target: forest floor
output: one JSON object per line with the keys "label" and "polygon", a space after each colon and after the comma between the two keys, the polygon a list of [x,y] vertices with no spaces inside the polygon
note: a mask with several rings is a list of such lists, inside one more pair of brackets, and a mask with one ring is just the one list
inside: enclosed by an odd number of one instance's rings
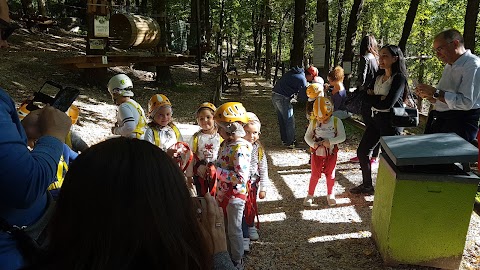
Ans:
{"label": "forest floor", "polygon": [[[246,269],[432,269],[427,267],[405,265],[385,266],[371,236],[371,216],[374,197],[350,194],[347,190],[361,182],[361,175],[358,164],[349,163],[349,159],[354,156],[362,132],[350,124],[346,123],[347,140],[342,145],[339,153],[335,191],[338,199],[338,206],[328,207],[325,200],[326,190],[324,177],[320,180],[315,195],[319,207],[303,208],[302,201],[306,194],[310,175],[306,143],[300,142],[298,149],[287,149],[281,145],[276,119],[270,99],[272,85],[253,74],[242,72],[242,95],[234,87],[225,93],[225,100],[234,100],[242,102],[248,110],[255,112],[262,122],[261,140],[265,147],[269,164],[270,186],[265,200],[259,200],[260,224],[260,240],[252,243],[250,254],[246,258]],[[105,87],[88,86],[78,71],[66,70],[54,63],[58,59],[82,54],[86,50],[84,37],[58,30],[51,30],[49,34],[18,29],[10,39],[11,48],[0,50],[0,86],[10,94],[17,104],[39,89],[47,79],[79,88],[82,93],[75,103],[81,110],[80,120],[72,127],[91,145],[111,137],[110,128],[115,121],[115,108]],[[155,85],[153,72],[125,67],[112,68],[109,73],[126,72],[134,81],[136,100],[145,107],[150,96],[156,93],[163,93],[174,103],[174,121],[183,124],[195,124],[194,113],[199,103],[211,100],[216,86],[218,70],[215,64],[205,63],[203,70],[203,80],[199,80],[197,66],[189,64],[170,68],[177,86],[159,88]],[[472,212],[460,269],[480,269],[480,217]],[[297,131],[297,140],[302,141],[307,122],[304,116],[304,108],[300,103],[296,108]]]}

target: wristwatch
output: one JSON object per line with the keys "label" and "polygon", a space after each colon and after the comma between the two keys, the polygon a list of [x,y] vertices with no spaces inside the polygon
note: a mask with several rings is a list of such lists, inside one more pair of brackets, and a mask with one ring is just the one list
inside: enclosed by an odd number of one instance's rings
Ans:
{"label": "wristwatch", "polygon": [[440,91],[443,91],[439,89],[436,89],[436,90],[433,95],[433,98],[437,99],[440,98]]}

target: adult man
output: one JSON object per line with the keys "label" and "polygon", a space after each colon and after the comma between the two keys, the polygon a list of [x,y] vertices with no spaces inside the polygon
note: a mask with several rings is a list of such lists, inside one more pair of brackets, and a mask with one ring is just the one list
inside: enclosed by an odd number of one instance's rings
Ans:
{"label": "adult man", "polygon": [[456,29],[450,29],[440,33],[435,36],[433,44],[433,48],[438,58],[446,64],[439,82],[436,87],[424,84],[420,84],[416,87],[416,91],[419,96],[427,99],[434,104],[434,109],[429,114],[425,130],[425,134],[454,132],[471,143],[477,135],[480,112],[480,105],[479,101],[480,87],[480,58],[474,55],[464,47],[464,40],[461,34]]}
{"label": "adult man", "polygon": [[[71,126],[71,120],[66,114],[49,106],[39,110],[32,111],[27,117],[39,126],[40,136],[32,151],[28,151],[26,134],[20,122],[15,105],[12,100],[4,90],[0,88],[0,128],[2,132],[0,138],[0,218],[10,226],[27,227],[41,220],[47,208],[48,197],[47,192],[48,186],[56,180],[57,166],[63,151],[64,140]],[[24,264],[24,257],[17,245],[19,240],[12,235],[6,232],[4,226],[0,226],[0,269],[5,270],[22,268]]]}
{"label": "adult man", "polygon": [[272,96],[272,101],[277,114],[281,138],[283,144],[291,148],[294,148],[296,144],[295,135],[295,121],[292,103],[297,101],[293,97],[298,94],[300,99],[307,100],[305,90],[307,83],[305,73],[303,68],[293,67],[278,80],[273,89]]}
{"label": "adult man", "polygon": [[143,109],[136,101],[131,98],[135,94],[132,92],[133,84],[130,78],[124,74],[119,74],[112,77],[109,81],[108,86],[108,90],[115,104],[119,106],[117,114],[117,121],[114,127],[112,127],[112,133],[116,135],[120,135],[125,137],[143,139],[146,128],[146,117]]}

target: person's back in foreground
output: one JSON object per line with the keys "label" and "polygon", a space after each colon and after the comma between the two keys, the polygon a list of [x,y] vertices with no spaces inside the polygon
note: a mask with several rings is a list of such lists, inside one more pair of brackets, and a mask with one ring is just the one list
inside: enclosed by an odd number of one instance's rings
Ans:
{"label": "person's back in foreground", "polygon": [[[57,203],[57,209],[51,223],[51,244],[43,261],[30,269],[198,269],[213,269],[213,261],[218,264],[218,256],[232,268],[227,252],[222,213],[211,196],[206,196],[207,209],[199,216],[186,187],[183,176],[178,167],[167,154],[148,142],[136,139],[116,138],[94,145],[79,156],[68,172]],[[214,252],[216,258],[212,260]]]}

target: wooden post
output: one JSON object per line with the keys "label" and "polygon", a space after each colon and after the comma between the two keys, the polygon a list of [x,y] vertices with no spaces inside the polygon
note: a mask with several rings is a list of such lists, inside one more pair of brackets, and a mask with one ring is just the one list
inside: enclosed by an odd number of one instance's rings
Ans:
{"label": "wooden post", "polygon": [[[106,55],[108,47],[109,27],[110,11],[106,0],[87,0],[87,21],[86,54],[89,55]],[[105,86],[107,79],[107,67],[102,67],[98,68],[85,68],[82,75],[87,82],[92,85]],[[107,56],[104,60],[108,61]]]}

